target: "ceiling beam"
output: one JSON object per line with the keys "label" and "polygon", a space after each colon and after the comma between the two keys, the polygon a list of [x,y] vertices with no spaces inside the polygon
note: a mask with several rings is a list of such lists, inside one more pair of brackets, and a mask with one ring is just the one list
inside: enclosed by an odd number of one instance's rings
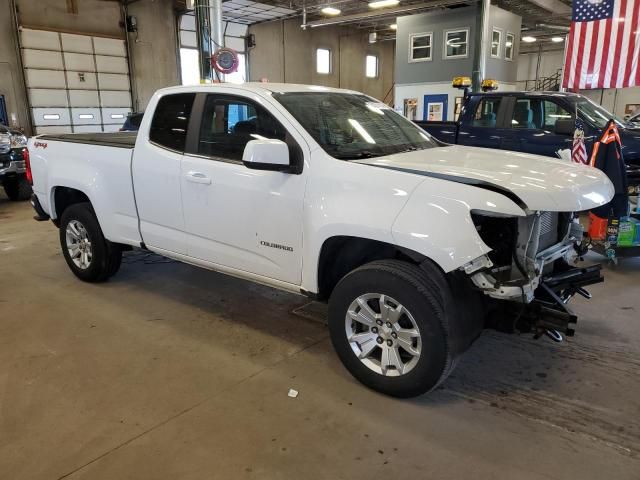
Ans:
{"label": "ceiling beam", "polygon": [[570,16],[572,12],[572,8],[559,0],[529,0],[529,2],[541,8],[557,15],[564,16]]}
{"label": "ceiling beam", "polygon": [[357,22],[358,21],[375,20],[381,18],[395,17],[396,16],[419,10],[426,10],[454,4],[466,3],[459,0],[439,0],[441,1],[430,2],[385,9],[379,10],[370,10],[365,12],[339,16],[307,22],[304,26],[309,27],[316,27]]}

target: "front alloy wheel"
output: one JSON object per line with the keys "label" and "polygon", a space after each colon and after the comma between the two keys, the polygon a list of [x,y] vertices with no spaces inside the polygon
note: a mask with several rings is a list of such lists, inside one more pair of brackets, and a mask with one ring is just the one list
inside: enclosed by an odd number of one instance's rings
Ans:
{"label": "front alloy wheel", "polygon": [[349,307],[345,319],[346,336],[353,352],[363,364],[376,373],[388,376],[400,376],[408,373],[415,367],[419,360],[422,348],[422,342],[420,332],[414,317],[403,305],[392,297],[376,293],[367,293],[356,298]]}
{"label": "front alloy wheel", "polygon": [[342,278],[335,287],[329,300],[329,328],[333,345],[343,364],[356,379],[374,390],[397,397],[412,397],[431,390],[444,380],[453,368],[456,356],[449,326],[452,319],[451,305],[452,291],[442,271],[431,264],[417,265],[397,260],[383,260],[369,263],[354,270]]}

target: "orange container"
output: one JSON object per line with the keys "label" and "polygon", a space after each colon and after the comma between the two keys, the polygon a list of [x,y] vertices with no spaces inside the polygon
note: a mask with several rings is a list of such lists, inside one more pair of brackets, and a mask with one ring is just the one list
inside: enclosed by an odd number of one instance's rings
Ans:
{"label": "orange container", "polygon": [[590,222],[589,231],[588,231],[591,238],[595,240],[600,240],[605,239],[607,230],[608,220],[607,218],[601,218],[597,216],[592,213],[589,213]]}

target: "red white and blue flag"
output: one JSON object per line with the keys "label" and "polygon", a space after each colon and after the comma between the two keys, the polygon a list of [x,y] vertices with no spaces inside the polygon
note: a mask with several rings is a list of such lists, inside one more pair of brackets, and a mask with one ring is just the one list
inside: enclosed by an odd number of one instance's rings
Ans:
{"label": "red white and blue flag", "polygon": [[584,125],[580,119],[576,119],[576,126],[573,139],[572,152],[571,158],[573,162],[583,164],[588,164],[588,158],[584,138]]}
{"label": "red white and blue flag", "polygon": [[602,88],[618,88],[640,86],[640,0],[573,0],[572,21],[566,51],[563,79],[563,87],[572,90]]}

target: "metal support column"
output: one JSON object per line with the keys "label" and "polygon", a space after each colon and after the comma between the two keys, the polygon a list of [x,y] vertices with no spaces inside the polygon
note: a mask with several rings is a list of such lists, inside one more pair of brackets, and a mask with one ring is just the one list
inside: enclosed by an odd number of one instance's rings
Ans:
{"label": "metal support column", "polygon": [[224,36],[222,16],[222,0],[208,0],[210,10],[211,30],[211,36],[213,44],[213,49],[214,51],[224,47]]}
{"label": "metal support column", "polygon": [[481,81],[485,78],[486,68],[487,49],[489,40],[488,35],[490,7],[490,0],[482,0],[480,3],[480,10],[476,20],[475,31],[473,59],[472,89],[475,93],[481,91]]}
{"label": "metal support column", "polygon": [[213,52],[210,33],[210,12],[208,0],[195,0],[194,4],[196,27],[197,44],[199,57],[200,75],[200,83],[204,83],[211,82],[213,77],[213,71],[211,67],[210,59]]}

